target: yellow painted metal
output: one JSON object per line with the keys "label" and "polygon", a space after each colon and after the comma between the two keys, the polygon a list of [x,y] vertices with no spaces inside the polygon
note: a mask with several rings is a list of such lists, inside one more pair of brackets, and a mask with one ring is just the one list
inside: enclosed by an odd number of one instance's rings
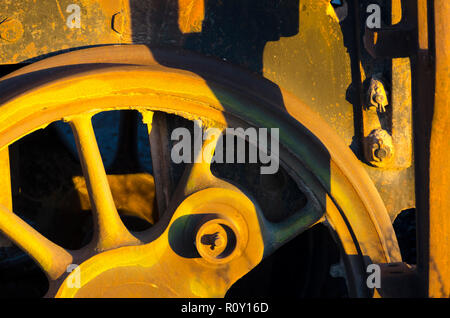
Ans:
{"label": "yellow painted metal", "polygon": [[[126,246],[140,243],[120,225],[95,142],[90,117],[93,111],[135,108],[142,112],[160,110],[183,116],[189,119],[202,119],[211,126],[224,127],[229,125],[230,114],[244,116],[261,111],[260,103],[247,96],[258,96],[258,92],[249,91],[243,94],[239,91],[219,85],[193,73],[158,65],[147,47],[109,48],[109,57],[118,64],[121,59],[131,64],[140,64],[132,61],[133,56],[144,57],[149,65],[107,66],[97,69],[76,71],[71,75],[63,74],[62,78],[55,73],[29,91],[26,85],[18,86],[23,92],[3,101],[0,110],[0,147],[8,145],[27,134],[56,120],[63,118],[71,122],[76,134],[92,203],[95,209],[101,243],[95,254],[91,251],[88,258],[80,258],[81,252],[77,254],[76,262],[81,263],[81,272],[86,278],[80,293],[61,287],[58,296],[90,296],[95,286],[105,286],[96,295],[108,295],[107,282],[116,279],[119,286],[116,296],[133,295],[125,282],[119,281],[128,268],[137,280],[149,281],[148,286],[142,286],[142,293],[149,295],[186,295],[201,296],[222,295],[229,284],[219,278],[215,288],[205,291],[205,282],[191,278],[185,280],[190,284],[180,286],[180,290],[170,290],[163,288],[174,283],[169,280],[184,276],[197,263],[189,259],[181,258],[167,246],[168,227],[159,238],[149,242],[140,237],[142,245]],[[313,143],[305,139],[304,149],[295,148],[296,140],[283,137],[282,141],[300,153],[308,164],[324,165],[324,170],[318,170],[319,174],[328,171],[327,175],[319,176],[331,182],[326,191],[323,207],[328,221],[337,233],[348,255],[368,257],[372,262],[382,263],[401,260],[394,232],[384,206],[372,182],[353,154],[324,122],[306,105],[290,94],[282,90],[285,110],[281,110],[277,104],[272,104],[270,119],[276,127],[283,127],[282,114],[288,113],[302,123],[307,134],[315,136]],[[213,213],[224,209],[222,205],[209,203],[214,195],[194,196],[192,192],[205,191],[209,188],[219,186],[221,195],[234,196],[240,200],[226,197],[225,203],[233,202],[245,205],[247,200],[234,186],[213,179],[208,166],[198,162],[187,169],[175,200],[172,207],[175,215],[170,224],[174,222],[177,216],[185,215],[187,202],[201,202]],[[253,261],[233,272],[229,282],[235,281],[259,261],[263,251],[260,246],[250,253]],[[213,151],[209,145],[217,140],[218,132],[214,130],[202,149],[208,162]],[[247,221],[248,238],[259,237],[261,230]],[[148,273],[163,273],[162,268],[167,272],[174,270],[172,278],[163,275],[156,284]],[[104,48],[98,48],[87,51],[85,63],[99,55]],[[68,55],[68,60],[76,64],[83,64],[83,57],[74,52]],[[28,69],[23,69],[2,82],[19,81],[21,73],[26,73]],[[45,69],[45,62],[29,66],[37,77],[40,69]],[[205,271],[205,279],[217,278],[218,271]],[[64,57],[50,58],[47,65],[62,63]],[[328,157],[317,157],[317,147],[323,147]],[[118,231],[112,234],[108,229],[110,225]],[[167,257],[172,261],[171,266],[163,260]],[[136,265],[150,269],[147,273]],[[152,283],[160,288],[158,294]],[[256,116],[247,120],[261,120]],[[13,241],[20,239],[11,234]],[[142,252],[150,253],[148,258]],[[26,82],[32,84],[32,78]],[[239,230],[243,226],[234,226]]]}
{"label": "yellow painted metal", "polygon": [[202,30],[202,24],[204,19],[205,11],[205,1],[182,0],[178,0],[178,10],[179,8],[178,17],[178,24],[179,30],[183,33],[200,33]]}
{"label": "yellow painted metal", "polygon": [[0,206],[0,228],[3,233],[17,245],[28,253],[40,266],[45,272],[50,279],[56,279],[62,275],[66,270],[68,265],[72,263],[73,256],[64,249],[53,243],[40,234],[29,225],[4,206]]}
{"label": "yellow painted metal", "polygon": [[[80,6],[80,28],[68,28],[67,21],[71,13],[66,11],[69,5],[74,4],[71,0],[60,0],[40,2],[30,1],[15,1],[7,0],[1,2],[0,19],[11,18],[22,25],[22,36],[13,42],[0,39],[0,49],[2,53],[0,59],[3,63],[18,63],[34,57],[79,46],[100,44],[121,43],[131,43],[132,39],[129,4],[129,0],[102,0],[98,1],[86,0],[77,1],[76,5]],[[114,15],[120,13],[123,20],[119,22],[122,31],[120,34],[112,28]]]}
{"label": "yellow painted metal", "polygon": [[[435,103],[431,129],[430,152],[430,165],[429,178],[430,182],[429,211],[430,222],[429,235],[429,284],[428,293],[430,297],[450,297],[450,219],[448,215],[450,208],[450,197],[448,193],[450,186],[450,170],[449,166],[450,158],[450,140],[448,136],[450,129],[450,91],[448,82],[450,78],[450,35],[448,31],[448,18],[450,14],[450,2],[443,0],[435,0],[434,5],[435,33],[435,61],[436,65],[435,90]],[[426,38],[421,41],[426,42]],[[422,35],[418,38],[426,36]]]}
{"label": "yellow painted metal", "polygon": [[299,23],[297,32],[294,36],[282,37],[276,41],[268,41],[263,52],[263,75],[281,87],[291,92],[321,115],[328,124],[335,129],[335,133],[341,137],[346,144],[350,145],[354,134],[353,121],[353,105],[346,100],[346,92],[352,81],[350,61],[345,41],[338,18],[329,1],[319,0],[305,0],[300,2],[299,9]]}
{"label": "yellow painted metal", "polygon": [[[405,58],[396,58],[392,59],[392,80],[390,102],[392,109],[392,142],[396,153],[392,167],[397,169],[410,167],[412,164],[412,146],[413,142],[412,131],[412,92],[411,69],[410,57]],[[399,23],[402,17],[402,10],[400,0],[394,0],[391,5],[392,11],[391,16],[392,24]],[[409,183],[404,186],[414,187],[414,179],[412,176]]]}
{"label": "yellow painted metal", "polygon": [[[109,184],[116,208],[120,213],[122,215],[134,216],[146,221],[151,224],[154,224],[156,220],[153,207],[154,206],[155,188],[153,176],[146,173],[136,173],[134,174],[107,175],[108,183]],[[84,177],[80,176],[76,176],[72,178],[74,185],[79,197],[81,210],[91,210],[88,191]]]}
{"label": "yellow painted metal", "polygon": [[[141,111],[143,123],[146,124],[149,139],[152,162],[152,171],[156,186],[155,189],[155,193],[157,209],[156,213],[160,216],[164,213],[169,205],[170,199],[174,188],[172,172],[170,165],[171,159],[169,156],[169,141],[166,114],[159,113],[154,116],[154,113],[150,111]],[[152,123],[155,119],[155,125]]]}
{"label": "yellow painted metal", "polygon": [[[172,218],[169,225],[162,235],[150,243],[140,246],[119,248],[96,255],[80,265],[81,281],[81,288],[74,288],[67,284],[75,273],[68,276],[55,297],[223,297],[230,286],[239,278],[261,261],[263,254],[264,246],[255,208],[250,199],[235,191],[224,189],[210,188],[195,193],[187,198],[179,205]],[[219,222],[232,224],[237,243],[236,251],[232,252],[233,257],[223,259],[223,262],[213,262],[203,258],[186,258],[182,257],[169,248],[170,240],[170,232],[177,220],[196,215],[208,215]],[[198,226],[203,225],[200,220]],[[220,219],[224,217],[226,221]]]}
{"label": "yellow painted metal", "polygon": [[[58,108],[57,114],[88,111],[93,107],[102,107],[103,110],[124,107],[130,103],[129,89],[124,87],[124,83],[129,87],[133,87],[141,93],[133,96],[132,104],[141,105],[142,109],[150,108],[154,105],[163,105],[177,114],[182,114],[188,117],[192,114],[208,114],[209,118],[220,123],[226,123],[224,115],[220,111],[226,111],[204,80],[192,73],[176,70],[170,70],[163,67],[120,67],[123,71],[116,73],[114,69],[85,73],[82,80],[73,80],[67,79],[67,83],[44,85],[38,95],[18,97],[2,106],[4,111],[1,118],[10,125],[5,125],[0,136],[0,142],[6,143],[10,140],[15,140],[24,135],[26,130],[33,130],[41,126],[53,116],[49,109]],[[348,151],[342,151],[340,146],[342,141],[332,133],[323,127],[328,126],[303,104],[298,102],[294,96],[284,92],[284,99],[287,111],[301,122],[308,122],[308,129],[314,133],[326,146],[330,153],[332,160],[339,163],[339,169],[344,169],[344,173],[349,175],[350,181],[362,184],[356,188],[359,193],[369,192],[375,193],[373,185],[363,169],[357,163],[357,159]],[[385,211],[381,200],[375,196],[372,200],[372,204],[365,204],[367,209]],[[20,129],[12,127],[12,116],[19,119],[24,117],[29,120],[21,120],[23,125]],[[37,109],[42,109],[38,117],[32,114],[23,107],[31,105]],[[152,94],[156,91],[171,92],[170,96]],[[78,92],[83,92],[87,99],[82,101]],[[223,96],[232,104],[233,96]],[[215,105],[212,109],[203,105]],[[45,107],[40,101],[47,100]],[[76,107],[70,104],[76,100]],[[194,103],[194,99],[202,103]],[[114,94],[114,99],[108,96]],[[345,171],[347,166],[352,168]],[[384,232],[389,233],[390,229]],[[360,182],[361,177],[364,181]]]}
{"label": "yellow painted metal", "polygon": [[[0,22],[6,19],[0,26],[0,64],[7,64],[18,63],[51,53],[78,47],[111,44],[152,43],[161,43],[164,37],[171,36],[172,43],[180,42],[183,34],[201,33],[205,12],[205,5],[203,0],[176,0],[171,3],[159,0],[150,2],[145,1],[113,0],[81,0],[74,3],[70,0],[58,0],[41,3],[25,0],[5,0],[0,3]],[[69,28],[67,24],[68,19],[71,14],[67,10],[70,4],[77,4],[80,8],[80,28]],[[166,22],[171,16],[177,17],[174,24]],[[168,11],[176,7],[178,12]],[[165,29],[161,30],[161,23]],[[168,30],[173,32],[167,35]],[[147,15],[151,16],[150,20]]]}
{"label": "yellow painted metal", "polygon": [[219,179],[212,174],[210,165],[218,141],[222,133],[222,130],[218,128],[213,128],[208,130],[207,130],[202,147],[199,153],[194,153],[194,162],[185,172],[181,180],[182,187],[176,190],[177,194],[184,196],[199,190],[215,184],[219,184],[225,188],[237,189],[230,184]]}
{"label": "yellow painted metal", "polygon": [[134,245],[139,244],[139,240],[130,234],[120,219],[116,209],[106,174],[97,144],[91,120],[91,115],[87,114],[74,117],[70,119],[66,118],[71,124],[74,134],[80,158],[80,160],[86,180],[91,204],[95,215],[94,220],[95,231],[94,239],[96,242],[95,250],[99,252],[110,249],[126,245]]}
{"label": "yellow painted metal", "polygon": [[[197,250],[201,256],[209,262],[223,264],[229,261],[229,259],[233,258],[242,254],[243,247],[246,245],[248,239],[246,231],[240,235],[239,246],[236,246],[233,233],[237,233],[239,231],[234,227],[233,223],[224,218],[219,218],[208,221],[201,225],[196,234],[196,244]],[[245,223],[241,222],[243,227],[245,227]]]}
{"label": "yellow painted metal", "polygon": [[[323,118],[325,122],[333,128],[335,132],[349,146],[355,143],[354,110],[353,105],[348,99],[349,95],[352,90],[351,62],[349,52],[350,44],[352,40],[347,38],[350,34],[344,31],[350,18],[345,15],[345,20],[340,21],[329,1],[306,0],[300,1],[299,22],[298,34],[288,37],[283,37],[276,41],[271,41],[266,44],[263,54],[263,75],[281,87],[291,92],[297,97],[308,105]],[[405,83],[405,90],[399,87],[395,99],[398,111],[393,117],[393,128],[398,134],[393,140],[395,148],[400,142],[399,151],[403,151],[407,155],[394,158],[394,168],[389,170],[376,168],[367,165],[363,165],[376,187],[381,196],[390,216],[393,221],[399,212],[415,206],[413,177],[414,173],[413,169],[403,169],[410,165],[411,139],[407,141],[406,137],[411,136],[411,127],[404,120],[405,116],[401,119],[397,115],[402,113],[408,105],[402,102],[407,101],[408,96],[402,93],[408,88]],[[368,122],[379,122],[377,114],[369,113],[366,117]],[[366,79],[366,71],[360,63],[361,83]],[[408,79],[403,76],[401,84]],[[372,131],[367,129],[365,136]],[[402,63],[402,68],[407,67]]]}
{"label": "yellow painted metal", "polygon": [[[392,168],[409,168],[412,164],[412,103],[411,64],[409,58],[397,58],[392,60],[392,93],[391,97],[392,113],[392,136],[393,146],[396,152],[392,166]],[[414,186],[412,181],[409,186]],[[409,179],[413,181],[414,177]]]}
{"label": "yellow painted metal", "polygon": [[[209,22],[205,15],[214,16],[215,4],[209,4],[202,0],[185,0],[167,1],[163,0],[143,1],[115,0],[83,0],[76,3],[81,6],[82,20],[81,29],[71,29],[66,26],[66,20],[69,14],[65,11],[71,0],[59,0],[43,5],[26,0],[5,0],[0,3],[0,19],[10,17],[22,22],[24,29],[23,38],[13,43],[0,40],[0,63],[5,64],[39,60],[48,55],[70,49],[97,45],[116,44],[144,44],[150,47],[171,46],[182,47],[199,52],[209,51],[211,46],[209,32],[215,32],[201,22]],[[299,4],[298,25],[278,39],[270,39],[260,51],[242,55],[245,62],[240,64],[249,64],[262,62],[261,68],[251,70],[258,72],[278,85],[290,91],[317,111],[342,139],[349,145],[353,144],[355,135],[352,103],[347,100],[347,92],[351,91],[351,80],[350,58],[346,47],[349,42],[341,28],[348,22],[347,16],[338,16],[328,0],[302,0]],[[399,211],[414,207],[413,175],[412,171],[403,169],[409,162],[402,159],[408,156],[401,156],[395,163],[395,168],[383,173],[369,166],[365,167],[376,186],[393,221]],[[407,137],[409,129],[402,120],[393,116],[393,124],[400,137]],[[400,145],[399,150],[407,153],[411,148],[407,142],[394,137],[394,146]],[[230,37],[224,29],[223,34],[225,43]],[[211,44],[220,46],[223,39],[218,39]],[[402,105],[400,99],[407,95],[398,94],[395,98]],[[251,17],[256,12],[248,12]],[[265,36],[266,30],[260,33]],[[230,42],[230,47],[236,44]],[[223,58],[216,53],[216,57]],[[236,49],[241,50],[237,44]]]}

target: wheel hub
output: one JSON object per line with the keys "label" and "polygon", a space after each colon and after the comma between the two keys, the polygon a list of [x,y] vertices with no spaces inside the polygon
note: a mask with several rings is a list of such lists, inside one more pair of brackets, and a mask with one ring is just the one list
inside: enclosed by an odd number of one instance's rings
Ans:
{"label": "wheel hub", "polygon": [[[223,297],[230,286],[238,279],[259,263],[262,258],[264,247],[255,207],[249,198],[240,192],[221,188],[210,188],[194,193],[183,200],[174,213],[169,224],[161,235],[153,241],[142,245],[121,247],[98,254],[85,261],[63,281],[57,293],[56,297]],[[172,279],[178,277],[183,279]]]}

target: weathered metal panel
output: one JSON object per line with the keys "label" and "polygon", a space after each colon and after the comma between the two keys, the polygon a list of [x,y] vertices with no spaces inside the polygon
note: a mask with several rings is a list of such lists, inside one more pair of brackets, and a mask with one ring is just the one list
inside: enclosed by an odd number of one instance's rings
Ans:
{"label": "weathered metal panel", "polygon": [[430,152],[430,181],[429,214],[430,218],[429,247],[429,289],[428,293],[430,297],[450,297],[450,219],[448,214],[450,210],[450,197],[448,193],[450,186],[450,140],[448,136],[450,129],[450,90],[448,82],[450,78],[450,35],[447,24],[450,13],[450,2],[443,0],[435,0],[434,5],[435,33],[435,67],[436,71],[435,80],[434,110],[431,129]]}
{"label": "weathered metal panel", "polygon": [[[17,31],[14,41],[0,39],[0,64],[32,62],[53,54],[82,47],[98,45],[138,43],[150,46],[171,46],[180,47],[225,60],[260,74],[293,93],[307,103],[331,125],[335,131],[356,154],[360,154],[356,123],[357,119],[353,97],[355,87],[352,83],[350,52],[354,47],[351,40],[352,35],[348,33],[349,11],[347,4],[334,9],[328,0],[248,1],[158,0],[98,0],[81,0],[77,2],[81,9],[80,28],[69,28],[66,23],[71,13],[66,11],[73,0],[42,1],[24,0],[3,0],[0,5],[0,21],[6,20],[0,26],[0,37],[3,29],[22,26],[23,32]],[[414,206],[413,177],[412,169],[379,170],[368,165],[363,165],[377,186],[392,219],[402,210]],[[401,144],[400,149],[409,146],[403,142],[408,138],[408,130],[404,130],[404,122],[393,116],[393,130],[404,132],[400,140],[393,135],[394,146]],[[398,100],[398,96],[394,91],[393,103],[400,103],[404,109],[409,105]],[[398,164],[407,165],[407,158]]]}

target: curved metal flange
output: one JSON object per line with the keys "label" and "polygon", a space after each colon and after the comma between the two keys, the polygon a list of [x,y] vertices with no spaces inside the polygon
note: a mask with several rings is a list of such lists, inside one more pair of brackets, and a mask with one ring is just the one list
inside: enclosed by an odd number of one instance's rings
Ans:
{"label": "curved metal flange", "polygon": [[[327,219],[337,233],[347,255],[352,255],[361,261],[361,257],[367,257],[372,262],[383,263],[401,260],[395,235],[384,205],[372,182],[353,154],[324,122],[304,104],[289,93],[281,90],[283,101],[274,98],[273,92],[274,84],[223,63],[184,53],[161,50],[150,50],[143,46],[118,46],[77,51],[42,61],[11,74],[0,82],[0,91],[4,92],[1,99],[0,114],[0,148],[51,122],[75,114],[95,110],[126,109],[136,105],[141,109],[163,110],[191,118],[206,118],[226,126],[239,119],[245,120],[258,127],[275,127],[280,129],[280,143],[293,156],[283,162],[306,183],[326,214]],[[261,219],[261,226],[266,252],[272,250],[319,220],[322,216],[315,208],[305,214],[298,213],[281,224],[271,224]],[[364,272],[360,264],[353,268],[355,277]],[[190,69],[184,72],[178,68]],[[363,295],[356,291],[355,295]]]}

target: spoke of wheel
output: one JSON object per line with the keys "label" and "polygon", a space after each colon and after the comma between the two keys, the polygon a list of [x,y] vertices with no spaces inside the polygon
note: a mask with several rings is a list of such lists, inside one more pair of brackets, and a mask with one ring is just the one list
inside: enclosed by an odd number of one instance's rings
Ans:
{"label": "spoke of wheel", "polygon": [[46,273],[49,279],[55,280],[63,274],[66,270],[68,265],[72,263],[72,255],[66,250],[50,241],[38,232],[7,208],[0,204],[0,231],[18,246],[32,257]]}
{"label": "spoke of wheel", "polygon": [[155,184],[156,200],[158,208],[158,212],[160,217],[168,207],[174,190],[173,177],[171,166],[169,143],[166,114],[161,112],[143,112],[143,121],[147,124],[151,154],[153,173]]}
{"label": "spoke of wheel", "polygon": [[[220,181],[211,173],[211,165],[215,150],[222,134],[223,130],[218,128],[210,128],[205,131],[202,144],[200,149],[194,149],[194,162],[186,167],[185,171],[177,189],[177,194],[182,194],[183,196],[187,196],[197,191],[208,187]],[[223,156],[222,147],[219,148],[220,153],[219,156]]]}
{"label": "spoke of wheel", "polygon": [[91,206],[93,211],[95,228],[94,237],[96,241],[96,251],[102,251],[122,246],[139,244],[139,240],[130,234],[122,222],[116,209],[110,188],[108,182],[105,170],[98,147],[91,120],[91,116],[87,115],[81,115],[70,120],[69,121],[71,125],[77,145],[79,155],[89,195]]}

